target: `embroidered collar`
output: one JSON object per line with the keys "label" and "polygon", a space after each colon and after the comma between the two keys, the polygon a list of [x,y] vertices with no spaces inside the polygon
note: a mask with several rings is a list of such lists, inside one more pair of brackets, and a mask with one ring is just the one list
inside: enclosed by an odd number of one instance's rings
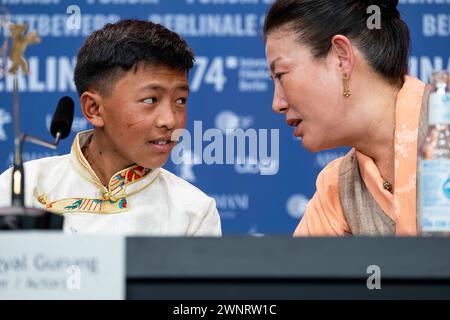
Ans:
{"label": "embroidered collar", "polygon": [[89,175],[89,180],[91,181],[104,191],[103,194],[107,193],[106,197],[112,198],[120,194],[123,190],[125,186],[136,182],[144,178],[151,170],[137,165],[133,165],[114,174],[110,179],[107,188],[105,188],[85,157],[82,151],[82,147],[92,138],[93,130],[78,133],[72,146],[71,152],[76,158],[80,164],[86,171]]}
{"label": "embroidered collar", "polygon": [[397,221],[396,235],[401,236],[417,236],[416,196],[416,180],[417,160],[418,138],[418,130],[423,96],[426,84],[415,78],[407,76],[404,86],[397,96],[396,117],[395,144],[395,179],[394,208]]}
{"label": "embroidered collar", "polygon": [[[153,170],[136,165],[133,165],[114,174],[110,179],[107,187],[104,186],[82,153],[82,148],[89,140],[92,136],[93,130],[78,133],[72,145],[71,153],[72,159],[75,163],[74,166],[82,176],[97,186],[101,194],[101,198],[69,198],[50,202],[44,194],[38,197],[39,202],[45,205],[46,209],[52,211],[59,213],[76,212],[107,213],[114,213],[128,210],[128,196],[136,193],[144,189],[154,182],[159,175],[159,170]],[[126,193],[126,188],[130,185],[142,180],[147,177],[151,171],[156,171],[151,176],[148,183],[131,193]]]}

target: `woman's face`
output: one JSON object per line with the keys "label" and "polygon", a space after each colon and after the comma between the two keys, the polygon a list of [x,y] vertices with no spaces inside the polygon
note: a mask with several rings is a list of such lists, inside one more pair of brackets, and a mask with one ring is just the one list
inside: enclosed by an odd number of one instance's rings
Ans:
{"label": "woman's face", "polygon": [[266,55],[268,63],[274,82],[273,110],[278,113],[286,115],[286,121],[289,126],[295,127],[294,135],[301,138],[305,148],[314,152],[343,145],[343,140],[345,133],[341,121],[345,116],[342,75],[339,69],[339,59],[332,54],[328,54],[325,58],[313,58],[310,48],[299,44],[292,33],[280,29],[269,34],[266,45]]}

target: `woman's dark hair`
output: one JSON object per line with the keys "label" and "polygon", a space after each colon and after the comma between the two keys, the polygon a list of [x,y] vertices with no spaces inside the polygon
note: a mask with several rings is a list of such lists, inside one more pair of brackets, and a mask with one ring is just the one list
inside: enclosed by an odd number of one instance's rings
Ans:
{"label": "woman's dark hair", "polygon": [[[334,35],[340,34],[348,37],[363,53],[369,65],[385,78],[394,84],[403,84],[404,78],[408,71],[408,61],[410,42],[409,29],[402,19],[397,8],[398,0],[277,0],[270,9],[266,18],[264,28],[265,39],[272,32],[282,27],[295,33],[299,41],[311,47],[313,56],[317,58],[326,57],[331,47],[331,41]],[[373,13],[367,9],[374,4],[380,9],[380,17],[381,23],[380,28],[369,28],[368,21]]]}
{"label": "woman's dark hair", "polygon": [[107,24],[101,29],[94,32],[88,37],[78,53],[74,76],[74,81],[79,95],[88,90],[94,88],[98,90],[103,94],[108,95],[112,87],[125,73],[140,62],[165,66],[173,69],[187,72],[193,67],[194,59],[193,52],[179,35],[167,29],[161,25],[146,21],[134,20],[123,20],[113,24]]}

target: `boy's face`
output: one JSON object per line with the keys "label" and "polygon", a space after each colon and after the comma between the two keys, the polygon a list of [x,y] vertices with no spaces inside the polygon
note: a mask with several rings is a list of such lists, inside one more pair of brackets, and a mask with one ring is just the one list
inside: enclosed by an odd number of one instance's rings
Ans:
{"label": "boy's face", "polygon": [[175,70],[165,66],[138,64],[137,69],[133,68],[114,85],[109,96],[101,96],[100,111],[103,122],[102,133],[103,147],[107,147],[110,155],[118,166],[123,167],[135,164],[148,168],[154,168],[161,167],[167,160],[170,153],[176,142],[171,141],[173,131],[185,127],[187,101],[189,90],[187,72]]}

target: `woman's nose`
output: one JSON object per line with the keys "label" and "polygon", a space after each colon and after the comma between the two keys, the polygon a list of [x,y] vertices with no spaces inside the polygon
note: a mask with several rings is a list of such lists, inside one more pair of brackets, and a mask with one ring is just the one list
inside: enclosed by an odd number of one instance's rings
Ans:
{"label": "woman's nose", "polygon": [[272,106],[273,111],[279,114],[282,114],[286,113],[289,107],[281,88],[278,88],[278,85],[276,85],[274,90],[274,94]]}

